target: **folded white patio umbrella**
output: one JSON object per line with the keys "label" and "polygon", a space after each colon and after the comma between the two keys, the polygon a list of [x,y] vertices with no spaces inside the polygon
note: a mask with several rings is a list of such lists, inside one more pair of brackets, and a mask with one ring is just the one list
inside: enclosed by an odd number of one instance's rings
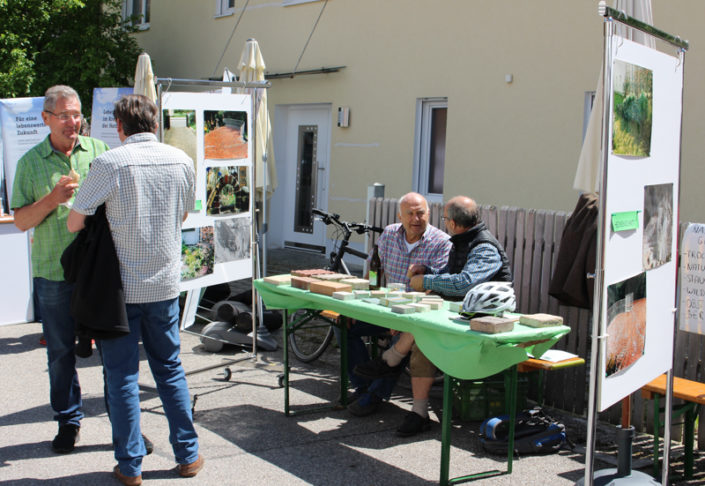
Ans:
{"label": "folded white patio umbrella", "polygon": [[133,94],[140,94],[146,96],[156,103],[157,99],[156,91],[154,81],[154,76],[152,68],[150,56],[146,53],[142,53],[138,58],[134,80]]}

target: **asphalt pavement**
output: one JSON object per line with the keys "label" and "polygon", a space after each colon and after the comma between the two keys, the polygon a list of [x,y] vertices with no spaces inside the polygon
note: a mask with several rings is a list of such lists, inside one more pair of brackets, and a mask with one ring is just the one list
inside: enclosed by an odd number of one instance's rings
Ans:
{"label": "asphalt pavement", "polygon": [[[182,332],[182,362],[187,372],[201,450],[206,461],[204,469],[192,480],[177,477],[166,420],[145,358],[142,363],[140,382],[143,432],[154,442],[155,450],[143,460],[143,484],[164,485],[427,485],[439,482],[441,444],[440,399],[432,399],[432,430],[411,438],[399,438],[393,433],[412,403],[408,383],[400,382],[391,399],[374,415],[359,419],[342,409],[285,417],[283,389],[279,386],[282,369],[281,347],[275,352],[258,351],[256,356],[232,345],[217,353],[206,352],[198,335]],[[113,456],[110,425],[103,402],[103,379],[98,355],[78,360],[85,416],[77,449],[71,454],[54,454],[50,445],[57,428],[48,400],[48,382],[45,347],[40,345],[41,327],[39,323],[0,326],[0,374],[3,386],[0,395],[0,485],[102,485],[119,484],[110,474],[116,462]],[[479,484],[535,486],[575,484],[584,474],[584,456],[581,447],[544,456],[515,457],[512,474],[484,479]],[[338,392],[337,350],[332,346],[324,357],[308,365],[296,362],[291,377],[291,402],[294,409],[336,399]],[[451,477],[493,469],[506,469],[506,457],[490,456],[482,450],[477,430],[480,422],[453,422],[450,470]],[[296,257],[298,269],[317,264]],[[280,265],[294,267],[284,252]],[[230,380],[225,381],[225,368],[231,372]],[[612,466],[598,462],[597,468]],[[240,289],[250,284],[240,281]],[[273,334],[280,341],[280,331]]]}

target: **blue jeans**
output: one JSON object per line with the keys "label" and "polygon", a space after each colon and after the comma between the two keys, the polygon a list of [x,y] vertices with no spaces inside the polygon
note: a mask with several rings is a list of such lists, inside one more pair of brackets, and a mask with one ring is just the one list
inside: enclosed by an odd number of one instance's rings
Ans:
{"label": "blue jeans", "polygon": [[54,419],[61,425],[69,424],[80,426],[80,422],[83,417],[80,385],[76,369],[75,344],[75,323],[69,312],[73,285],[63,281],[53,281],[38,277],[34,277],[33,282],[42,320],[43,333],[47,344],[48,365],[50,386],[50,404],[55,413]]}
{"label": "blue jeans", "polygon": [[[361,321],[354,322],[348,330],[348,375],[350,383],[354,389],[367,389],[367,391],[373,393],[382,399],[389,399],[397,381],[397,377],[388,377],[377,379],[372,381],[359,377],[353,373],[355,366],[364,362],[369,361],[370,357],[366,346],[362,339],[365,336],[378,336],[387,333],[388,329],[376,325]],[[340,334],[336,333],[338,341],[340,339]]]}
{"label": "blue jeans", "polygon": [[100,341],[108,391],[108,398],[115,454],[121,473],[128,476],[140,476],[142,459],[146,452],[141,435],[140,423],[139,378],[139,341],[142,340],[152,374],[154,378],[170,429],[170,439],[177,464],[188,464],[198,459],[198,441],[192,418],[189,390],[179,356],[180,348],[178,298],[165,301],[140,304],[126,304],[130,334],[119,338]]}

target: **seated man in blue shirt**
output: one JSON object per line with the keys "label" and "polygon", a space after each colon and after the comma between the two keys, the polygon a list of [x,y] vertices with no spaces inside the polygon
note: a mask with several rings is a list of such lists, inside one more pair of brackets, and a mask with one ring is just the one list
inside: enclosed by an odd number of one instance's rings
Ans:
{"label": "seated man in blue shirt", "polygon": [[[428,290],[441,294],[444,298],[452,300],[462,300],[466,293],[477,284],[489,281],[511,281],[511,271],[508,259],[502,246],[487,229],[485,224],[480,221],[479,210],[474,200],[464,196],[457,196],[446,202],[443,219],[451,238],[452,247],[446,266],[438,271],[422,265],[410,265],[408,272],[411,287],[418,291]],[[353,370],[357,375],[369,379],[377,378],[398,373],[401,361],[411,350],[410,364],[413,400],[412,410],[407,414],[402,424],[397,430],[397,435],[404,437],[414,435],[430,428],[428,409],[429,394],[437,368],[418,350],[412,333],[404,332],[395,345],[383,353],[381,357],[358,366]]]}

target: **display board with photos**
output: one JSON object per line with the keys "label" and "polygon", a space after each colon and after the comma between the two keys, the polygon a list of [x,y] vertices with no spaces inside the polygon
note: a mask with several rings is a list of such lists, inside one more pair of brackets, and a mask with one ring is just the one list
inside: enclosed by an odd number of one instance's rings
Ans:
{"label": "display board with photos", "polygon": [[677,265],[676,255],[683,72],[680,58],[616,36],[612,43],[612,69],[607,156],[606,183],[603,237],[604,250],[600,334],[607,337],[600,341],[599,407],[602,411],[671,368],[673,353],[674,317]]}
{"label": "display board with photos", "polygon": [[251,112],[251,96],[240,94],[168,92],[161,95],[161,136],[163,142],[183,150],[194,160],[196,177],[196,203],[182,227],[182,261],[181,290],[189,290],[252,277],[252,255],[251,244],[253,220],[252,175]]}

